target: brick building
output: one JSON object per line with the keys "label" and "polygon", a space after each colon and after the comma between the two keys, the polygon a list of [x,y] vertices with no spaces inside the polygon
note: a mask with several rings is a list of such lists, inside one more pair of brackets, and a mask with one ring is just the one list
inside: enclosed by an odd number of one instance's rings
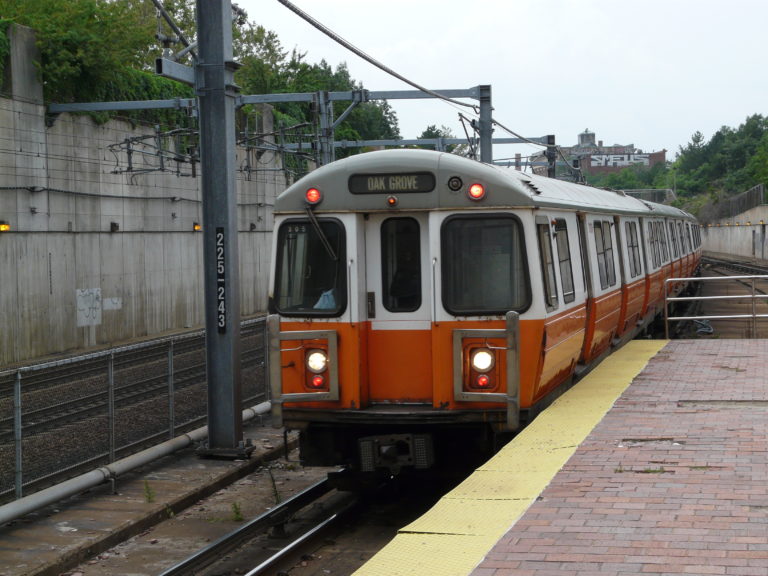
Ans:
{"label": "brick building", "polygon": [[[596,140],[595,133],[587,130],[578,135],[578,144],[570,147],[561,146],[560,150],[571,166],[579,166],[585,175],[617,172],[629,166],[639,164],[649,168],[657,164],[666,162],[666,150],[649,153],[645,153],[631,144],[623,145],[617,144],[605,146],[602,140]],[[533,169],[535,173],[548,174],[545,166],[540,165]],[[540,156],[532,160],[542,163],[546,161],[545,155]],[[566,171],[558,168],[558,175]],[[557,161],[563,161],[562,156]]]}
{"label": "brick building", "polygon": [[636,148],[633,144],[604,146],[602,140],[596,141],[594,132],[586,130],[579,135],[579,143],[575,146],[562,148],[563,154],[572,162],[578,160],[583,171],[587,174],[592,174],[617,172],[631,165],[639,164],[649,168],[655,165],[666,161],[666,150],[649,153],[645,153],[641,150]]}

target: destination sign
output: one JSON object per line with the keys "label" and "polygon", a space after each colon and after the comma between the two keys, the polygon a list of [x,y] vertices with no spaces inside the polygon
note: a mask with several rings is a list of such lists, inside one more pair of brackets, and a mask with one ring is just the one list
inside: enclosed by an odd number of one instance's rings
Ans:
{"label": "destination sign", "polygon": [[410,172],[412,173],[364,174],[354,174],[349,177],[349,191],[354,194],[399,193],[426,193],[434,190],[436,181],[434,174],[427,172]]}

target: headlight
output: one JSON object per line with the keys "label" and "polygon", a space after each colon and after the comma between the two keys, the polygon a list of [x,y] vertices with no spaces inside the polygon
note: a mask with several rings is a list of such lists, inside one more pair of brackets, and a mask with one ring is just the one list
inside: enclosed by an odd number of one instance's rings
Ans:
{"label": "headlight", "polygon": [[486,349],[477,349],[472,352],[471,359],[471,365],[474,370],[481,373],[487,372],[494,366],[494,356],[492,352]]}
{"label": "headlight", "polygon": [[328,366],[328,357],[325,351],[321,350],[312,350],[307,354],[306,361],[307,368],[312,372],[318,374],[324,372]]}

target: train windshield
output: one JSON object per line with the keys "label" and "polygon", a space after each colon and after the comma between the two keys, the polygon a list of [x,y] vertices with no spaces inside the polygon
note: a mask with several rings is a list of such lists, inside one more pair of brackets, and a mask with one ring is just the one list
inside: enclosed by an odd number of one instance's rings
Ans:
{"label": "train windshield", "polygon": [[450,218],[444,223],[441,234],[442,252],[442,285],[443,303],[447,311],[457,315],[503,314],[509,311],[524,311],[530,304],[530,284],[527,270],[521,225],[514,216],[468,216]]}
{"label": "train windshield", "polygon": [[273,305],[279,313],[288,316],[339,316],[346,308],[347,295],[345,274],[346,248],[344,229],[340,222],[333,220],[318,220],[321,235],[309,220],[291,220],[283,223],[279,228]]}

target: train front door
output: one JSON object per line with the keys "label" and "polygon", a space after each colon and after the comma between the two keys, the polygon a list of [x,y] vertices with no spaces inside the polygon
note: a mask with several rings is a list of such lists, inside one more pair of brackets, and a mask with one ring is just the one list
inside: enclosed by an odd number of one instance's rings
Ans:
{"label": "train front door", "polygon": [[426,215],[406,216],[371,215],[366,222],[366,269],[367,313],[369,325],[368,354],[370,402],[374,404],[432,403],[432,385],[431,324],[432,294],[427,219]]}

